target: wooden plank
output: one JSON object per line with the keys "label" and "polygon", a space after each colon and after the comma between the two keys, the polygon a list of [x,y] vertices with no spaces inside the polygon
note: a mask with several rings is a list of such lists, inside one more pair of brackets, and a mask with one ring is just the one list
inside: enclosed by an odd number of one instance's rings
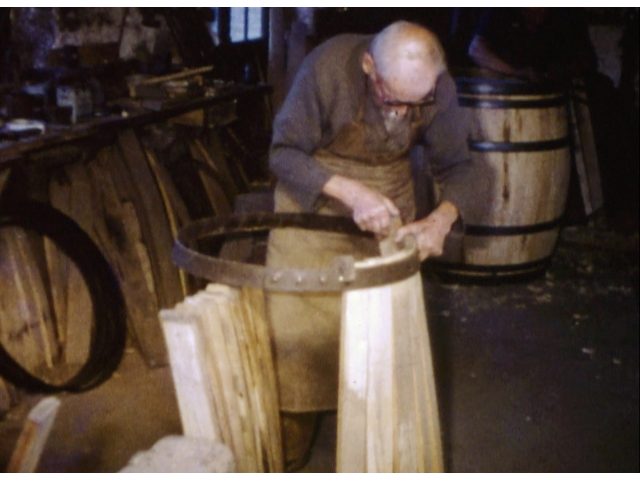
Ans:
{"label": "wooden plank", "polygon": [[571,132],[574,145],[574,158],[583,202],[587,216],[603,206],[603,197],[598,159],[587,94],[584,88],[574,87],[569,105]]}
{"label": "wooden plank", "polygon": [[60,400],[52,396],[43,399],[30,411],[17,442],[7,468],[7,472],[23,472],[28,473],[35,472],[45,445],[54,422],[60,405]]}
{"label": "wooden plank", "polygon": [[406,290],[409,295],[408,305],[409,312],[407,316],[410,321],[409,327],[413,343],[411,348],[415,362],[414,368],[418,406],[418,418],[417,423],[421,430],[421,441],[419,465],[419,469],[429,472],[440,472],[444,471],[439,414],[435,386],[435,381],[430,343],[427,326],[426,311],[420,274],[416,273],[413,277],[407,280]]}
{"label": "wooden plank", "polygon": [[[270,339],[262,337],[268,330],[263,313],[255,312],[255,307],[264,311],[264,300],[261,293],[251,292],[244,293],[240,290],[222,285],[210,284],[207,289],[187,298],[170,311],[162,310],[163,327],[168,321],[183,323],[191,319],[198,327],[201,354],[198,358],[199,368],[193,370],[201,372],[210,389],[208,398],[201,397],[197,403],[205,404],[215,419],[221,440],[230,447],[235,456],[239,472],[274,472],[283,470],[283,462],[275,374],[270,349]],[[192,391],[202,393],[202,387],[194,387]],[[255,302],[255,306],[248,306],[248,302]]]}
{"label": "wooden plank", "polygon": [[220,441],[220,433],[214,410],[213,391],[210,377],[206,369],[202,339],[197,320],[185,313],[179,313],[174,310],[161,310],[159,314],[168,350],[172,375],[177,397],[184,435],[216,441]]}
{"label": "wooden plank", "polygon": [[[66,364],[81,366],[87,359],[89,354],[92,330],[91,328],[94,323],[93,306],[87,285],[82,275],[75,265],[72,265],[68,271],[68,286],[66,330],[64,352]],[[67,170],[71,183],[71,189],[70,212],[66,213],[79,224],[90,237],[95,240],[95,231],[93,225],[97,217],[94,202],[94,198],[88,173],[84,164],[79,163],[68,166]]]}
{"label": "wooden plank", "polygon": [[[417,433],[416,420],[418,416],[416,383],[414,369],[414,360],[410,327],[409,326],[410,320],[406,311],[408,293],[404,286],[398,286],[394,284],[392,289],[394,326],[393,347],[393,354],[394,380],[402,381],[396,387],[394,403],[394,425],[398,442],[394,445],[394,472],[415,472],[419,466],[418,460]],[[407,284],[405,280],[397,284]]]}
{"label": "wooden plank", "polygon": [[238,399],[237,377],[228,352],[229,348],[229,341],[223,328],[219,311],[216,307],[219,302],[212,293],[199,292],[198,294],[185,300],[185,306],[190,306],[198,317],[199,325],[207,352],[210,370],[216,373],[214,380],[220,383],[214,388],[222,394],[221,411],[226,419],[228,426],[227,438],[222,439],[229,446],[235,455],[238,472],[250,472],[252,467],[248,467],[245,451],[245,442],[242,427],[242,418],[246,412],[246,407],[243,400]]}
{"label": "wooden plank", "polygon": [[281,428],[276,375],[273,354],[271,348],[271,338],[267,318],[264,294],[261,289],[249,288],[244,287],[241,291],[241,305],[245,310],[243,319],[249,324],[250,345],[255,348],[255,365],[254,370],[261,375],[255,378],[260,382],[258,393],[263,395],[257,399],[261,402],[258,413],[260,417],[260,436],[268,455],[268,468],[270,472],[282,472],[284,468],[284,461],[282,449]]}
{"label": "wooden plank", "polygon": [[242,309],[239,289],[229,288],[234,293],[227,307],[228,315],[222,313],[234,338],[233,344],[238,348],[237,353],[238,357],[234,364],[238,369],[238,375],[247,397],[247,408],[244,426],[245,442],[249,449],[246,454],[255,464],[257,471],[264,471],[265,462],[261,448],[260,431],[260,420],[261,414],[260,398],[254,395],[260,391],[260,369],[256,365],[254,352],[250,344],[247,324]]}
{"label": "wooden plank", "polygon": [[197,294],[186,299],[184,303],[179,304],[176,308],[180,313],[185,313],[197,320],[199,328],[203,341],[202,346],[204,357],[204,367],[211,381],[213,396],[213,402],[220,435],[223,442],[233,450],[231,439],[230,413],[227,412],[231,407],[227,407],[222,386],[222,374],[219,366],[215,361],[215,347],[213,343],[208,342],[207,335],[202,328],[202,323],[206,323],[206,317],[206,313],[203,313],[199,303],[196,299]]}
{"label": "wooden plank", "polygon": [[211,168],[216,174],[221,185],[227,197],[228,202],[232,204],[234,199],[240,192],[240,188],[238,182],[234,179],[220,144],[215,142],[218,138],[214,138],[207,148],[201,139],[193,139],[190,143],[190,148],[192,156]]}
{"label": "wooden plank", "polygon": [[354,290],[343,293],[340,345],[340,366],[337,429],[337,443],[336,466],[337,472],[366,472],[366,463],[367,421],[366,414],[367,378],[368,374],[367,365],[368,351],[367,342],[368,338],[367,327],[368,321],[367,299],[361,290]]}
{"label": "wooden plank", "polygon": [[[45,237],[44,248],[47,267],[49,274],[49,288],[51,292],[52,309],[56,324],[57,338],[60,345],[65,347],[67,331],[67,308],[69,292],[68,286],[69,272],[72,267],[71,261],[58,247],[51,239]],[[70,181],[64,169],[58,169],[52,176],[49,185],[49,192],[50,204],[57,209],[64,213],[70,213],[71,197]]]}
{"label": "wooden plank", "polygon": [[[154,175],[162,197],[163,203],[173,238],[177,237],[178,230],[190,221],[187,209],[178,192],[167,170],[161,165],[153,151],[149,149],[145,149],[145,154]],[[190,292],[188,277],[187,273],[183,269],[178,269],[179,273],[183,296],[187,296]]]}
{"label": "wooden plank", "polygon": [[253,424],[251,408],[251,379],[247,377],[245,359],[242,345],[235,327],[242,322],[233,306],[239,302],[237,290],[221,285],[208,285],[206,295],[214,294],[217,298],[215,302],[215,308],[209,311],[219,323],[226,349],[220,353],[226,353],[232,384],[224,387],[225,391],[229,396],[228,402],[235,405],[238,415],[238,420],[236,438],[238,445],[238,454],[237,458],[238,466],[242,472],[252,472],[261,471],[253,430]]}
{"label": "wooden plank", "polygon": [[[443,470],[442,452],[435,386],[420,274],[419,271],[406,279],[385,286],[345,291],[343,296],[338,413],[337,472],[438,472]],[[381,246],[389,255],[378,258],[371,258],[356,263],[361,266],[385,266],[400,260],[406,253],[398,252],[388,243]]]}
{"label": "wooden plank", "polygon": [[122,176],[128,178],[127,187],[130,193],[140,221],[143,239],[148,249],[157,290],[160,306],[164,308],[172,306],[182,298],[182,288],[178,270],[171,261],[171,251],[173,244],[173,239],[168,221],[163,206],[162,197],[148,163],[142,147],[133,130],[125,130],[118,135],[118,142],[122,155],[122,162],[126,175]]}
{"label": "wooden plank", "polygon": [[53,368],[58,351],[58,347],[54,333],[55,330],[45,286],[40,270],[35,264],[30,240],[34,235],[20,228],[7,228],[0,230],[0,267],[7,275],[0,278],[0,341],[16,360],[20,364],[28,370],[38,373],[45,369]]}
{"label": "wooden plank", "polygon": [[102,150],[89,165],[97,209],[96,233],[99,243],[120,281],[126,305],[129,330],[137,343],[146,362],[151,366],[163,365],[167,363],[167,355],[161,327],[157,315],[159,307],[156,283],[153,274],[150,257],[142,235],[138,214],[131,200],[131,193],[120,182],[123,173],[117,170],[121,166],[119,154],[115,148],[109,147]]}
{"label": "wooden plank", "polygon": [[145,149],[145,155],[146,155],[154,175],[162,197],[172,234],[176,234],[180,228],[191,221],[187,208],[178,191],[168,171],[159,161],[154,151],[150,149]]}
{"label": "wooden plank", "polygon": [[218,216],[225,216],[232,212],[233,193],[232,179],[224,174],[227,172],[219,166],[220,160],[215,162],[198,139],[189,139],[189,145],[190,153],[195,160],[194,164],[198,172],[198,176],[206,193],[214,213]]}
{"label": "wooden plank", "polygon": [[393,326],[397,320],[394,320],[391,303],[392,288],[388,286],[364,289],[363,298],[369,311],[368,334],[367,398],[366,409],[367,431],[366,437],[367,447],[367,457],[366,472],[393,472],[393,467],[394,428],[393,423],[393,394],[394,388],[392,351],[393,337]]}
{"label": "wooden plank", "polygon": [[240,160],[236,159],[230,159],[231,155],[227,152],[224,144],[221,138],[222,135],[226,135],[234,142],[240,142],[237,138],[227,126],[217,131],[210,132],[207,140],[203,145],[207,154],[210,158],[210,162],[217,167],[225,177],[233,180],[233,184],[238,193],[250,191],[250,182],[245,170]]}

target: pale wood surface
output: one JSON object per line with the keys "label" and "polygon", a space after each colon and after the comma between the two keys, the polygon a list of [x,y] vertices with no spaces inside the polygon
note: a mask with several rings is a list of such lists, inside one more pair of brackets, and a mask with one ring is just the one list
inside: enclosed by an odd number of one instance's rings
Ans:
{"label": "pale wood surface", "polygon": [[[471,139],[476,140],[490,140],[496,142],[528,142],[554,140],[568,136],[568,127],[566,117],[566,110],[564,106],[535,108],[468,108],[472,112]],[[546,96],[495,96],[465,96],[480,100],[484,99],[497,100],[530,100],[535,101],[544,100]]]}
{"label": "pale wood surface", "polygon": [[465,219],[469,224],[476,224],[508,226],[521,226],[554,220],[561,216],[564,210],[569,183],[570,169],[570,158],[568,148],[558,150],[541,152],[489,153],[472,152],[472,156],[483,166],[481,172],[494,180],[490,194],[490,207],[483,220]]}
{"label": "pale wood surface", "polygon": [[[487,197],[487,208],[465,217],[465,224],[492,227],[515,226],[528,226],[558,220],[564,213],[568,193],[571,168],[570,146],[551,150],[507,152],[470,152],[480,175],[492,181]],[[471,117],[471,138],[479,141],[502,142],[536,142],[556,140],[567,137],[569,133],[567,110],[564,106],[535,108],[496,108],[466,107]],[[468,234],[464,237],[462,259],[448,260],[471,265],[511,265],[541,260],[552,255],[559,233],[559,226],[527,235],[503,236],[475,236]],[[541,95],[478,95],[464,95],[468,98],[494,100],[520,100],[543,101],[549,96]]]}
{"label": "pale wood surface", "polygon": [[[407,279],[381,286],[343,292],[341,329],[336,471],[343,472],[437,472],[444,471],[438,410],[435,394],[435,385],[420,273],[415,273]],[[372,258],[359,262],[368,265],[391,264],[405,254],[399,252],[380,258]]]}
{"label": "pale wood surface", "polygon": [[336,467],[336,472],[364,472],[366,468],[367,456],[367,388],[369,371],[367,366],[368,356],[368,329],[367,325],[369,321],[368,304],[360,302],[367,299],[367,293],[363,293],[359,290],[343,294],[340,343],[340,369],[339,382],[337,440]]}
{"label": "pale wood surface", "polygon": [[220,433],[213,408],[213,392],[212,383],[206,370],[201,334],[196,319],[185,314],[177,315],[174,310],[161,310],[159,316],[161,320],[170,359],[170,364],[177,398],[184,435],[216,441],[220,440]]}
{"label": "pale wood surface", "polygon": [[[276,385],[268,328],[265,318],[263,293],[259,290],[245,289],[241,290],[222,285],[210,284],[206,289],[186,298],[172,310],[162,310],[163,325],[170,321],[175,325],[182,318],[181,324],[191,319],[198,330],[201,341],[201,356],[197,357],[200,372],[206,373],[206,383],[211,383],[210,397],[199,399],[207,407],[197,407],[197,411],[205,410],[214,415],[220,438],[234,453],[239,472],[279,472],[283,470],[282,447]],[[186,385],[176,380],[176,390],[184,390]],[[178,399],[191,397],[179,394]],[[174,376],[182,376],[177,371],[173,371]],[[173,349],[170,361],[173,366]],[[172,334],[164,329],[167,336]]]}
{"label": "pale wood surface", "polygon": [[39,460],[56,417],[60,404],[60,400],[55,397],[48,397],[43,399],[30,411],[16,444],[16,446],[7,467],[7,472],[24,472],[28,473],[36,471]]}

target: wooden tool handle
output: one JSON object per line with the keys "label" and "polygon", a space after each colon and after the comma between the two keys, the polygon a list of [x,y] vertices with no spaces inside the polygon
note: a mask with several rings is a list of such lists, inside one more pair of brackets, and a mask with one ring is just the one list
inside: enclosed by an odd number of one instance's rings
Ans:
{"label": "wooden tool handle", "polygon": [[207,66],[193,69],[189,69],[179,72],[162,76],[154,77],[146,79],[141,81],[138,85],[150,85],[183,78],[197,75],[205,73],[211,71],[213,68],[213,66]]}
{"label": "wooden tool handle", "polygon": [[398,230],[402,225],[401,218],[398,216],[393,216],[391,220],[390,232],[389,235],[382,239],[379,243],[379,247],[381,255],[386,256],[390,255],[399,251],[399,248],[395,240],[396,235]]}

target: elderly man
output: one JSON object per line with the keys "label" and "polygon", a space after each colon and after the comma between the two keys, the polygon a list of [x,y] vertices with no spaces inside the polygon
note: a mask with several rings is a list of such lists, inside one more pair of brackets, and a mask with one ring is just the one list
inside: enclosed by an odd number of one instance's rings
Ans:
{"label": "elderly man", "polygon": [[[418,25],[406,22],[396,22],[375,36],[341,35],[327,41],[310,53],[301,66],[289,93],[275,120],[269,166],[278,178],[275,196],[276,212],[307,212],[352,217],[359,227],[380,237],[389,235],[395,218],[399,217],[403,226],[393,234],[398,241],[409,233],[417,238],[421,259],[442,254],[444,240],[461,212],[463,179],[468,161],[467,141],[467,121],[457,103],[455,84],[447,71],[442,47],[433,33]],[[267,299],[272,327],[284,431],[286,457],[290,468],[302,461],[309,445],[316,412],[336,409],[337,396],[340,296],[315,293],[296,295],[272,292]],[[281,229],[271,232],[266,263],[271,266],[317,268],[326,267],[335,256],[349,254],[359,258],[380,255],[373,239],[295,229]],[[443,186],[440,203],[426,218],[416,221],[409,151],[416,143],[421,143],[434,176]]]}

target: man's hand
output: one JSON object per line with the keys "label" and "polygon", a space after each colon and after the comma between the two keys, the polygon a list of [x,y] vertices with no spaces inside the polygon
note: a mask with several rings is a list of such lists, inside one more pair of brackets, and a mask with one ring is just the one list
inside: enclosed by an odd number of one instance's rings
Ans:
{"label": "man's hand", "polygon": [[418,246],[420,259],[421,261],[431,256],[439,256],[443,253],[444,241],[452,226],[458,216],[458,210],[452,203],[445,201],[427,217],[409,224],[399,229],[396,238],[396,242],[401,241],[407,234],[411,234],[415,236]]}
{"label": "man's hand", "polygon": [[389,234],[392,218],[400,214],[398,209],[392,201],[378,192],[357,181],[338,175],[333,175],[322,189],[324,193],[339,200],[352,211],[353,219],[360,229],[371,232],[384,237]]}

